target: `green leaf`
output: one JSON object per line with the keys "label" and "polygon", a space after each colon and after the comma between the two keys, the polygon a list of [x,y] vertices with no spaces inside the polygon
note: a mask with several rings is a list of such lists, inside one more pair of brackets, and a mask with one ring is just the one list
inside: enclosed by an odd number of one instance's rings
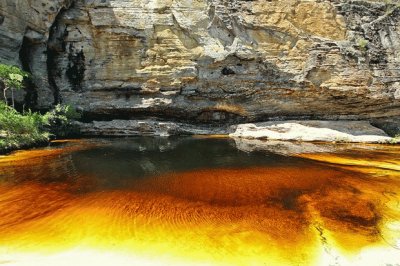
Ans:
{"label": "green leaf", "polygon": [[15,74],[11,73],[12,74],[9,74],[10,79],[15,81],[22,82],[24,77],[23,76],[19,74]]}

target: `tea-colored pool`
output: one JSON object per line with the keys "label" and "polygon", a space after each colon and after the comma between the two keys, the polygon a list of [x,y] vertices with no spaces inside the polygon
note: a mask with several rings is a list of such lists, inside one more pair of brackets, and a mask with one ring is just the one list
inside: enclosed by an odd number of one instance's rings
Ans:
{"label": "tea-colored pool", "polygon": [[387,145],[358,145],[279,143],[262,144],[222,138],[142,138],[78,140],[55,144],[48,148],[17,152],[0,158],[0,264],[9,265],[268,265],[400,265],[400,147]]}

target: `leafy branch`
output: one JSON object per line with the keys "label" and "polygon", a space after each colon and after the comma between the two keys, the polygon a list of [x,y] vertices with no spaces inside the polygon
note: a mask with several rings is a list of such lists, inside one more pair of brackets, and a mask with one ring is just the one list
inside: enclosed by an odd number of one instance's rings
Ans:
{"label": "leafy branch", "polygon": [[0,64],[0,87],[2,87],[4,100],[6,104],[8,103],[7,98],[7,92],[10,88],[11,90],[12,106],[14,107],[15,106],[14,99],[14,90],[18,90],[23,88],[23,82],[24,78],[29,78],[30,74],[22,70],[16,66],[11,66],[3,64]]}

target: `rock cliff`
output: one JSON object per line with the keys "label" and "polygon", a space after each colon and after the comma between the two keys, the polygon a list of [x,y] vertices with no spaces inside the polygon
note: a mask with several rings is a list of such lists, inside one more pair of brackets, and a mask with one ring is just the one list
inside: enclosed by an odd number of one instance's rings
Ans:
{"label": "rock cliff", "polygon": [[190,123],[221,124],[261,121],[298,119],[367,120],[389,131],[398,130],[400,109],[400,5],[395,1],[315,0],[122,0],[34,0],[2,0],[0,4],[0,61],[19,64],[33,73],[35,93],[30,93],[30,98],[38,108],[47,108],[57,102],[69,103],[82,110],[86,121],[157,119]]}

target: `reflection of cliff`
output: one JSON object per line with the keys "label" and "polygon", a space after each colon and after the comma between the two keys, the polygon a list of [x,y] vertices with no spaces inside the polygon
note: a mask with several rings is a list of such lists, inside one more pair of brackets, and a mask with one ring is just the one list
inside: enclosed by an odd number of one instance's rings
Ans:
{"label": "reflection of cliff", "polygon": [[0,166],[2,169],[7,168],[7,173],[0,173],[0,178],[4,181],[16,183],[16,184],[35,181],[33,182],[49,183],[58,182],[67,183],[70,185],[79,184],[82,177],[77,172],[73,161],[70,155],[65,155],[54,158],[45,155],[42,157],[37,157],[32,159],[32,161],[25,161],[21,164],[12,163],[6,166],[2,164]]}
{"label": "reflection of cliff", "polygon": [[[240,152],[225,140],[166,139],[142,138],[137,140],[98,141],[95,148],[78,143],[71,149],[40,150],[16,154],[0,159],[0,169],[20,168],[29,173],[41,172],[41,176],[33,176],[20,180],[21,172],[6,172],[7,179],[0,182],[0,251],[0,261],[9,261],[13,265],[59,265],[60,259],[65,264],[83,265],[95,260],[97,265],[130,265],[139,261],[138,265],[275,265],[376,265],[383,263],[395,265],[399,257],[398,241],[400,234],[398,223],[400,216],[399,208],[400,172],[395,170],[399,167],[400,155],[398,146],[347,146],[347,150],[298,155],[311,159],[302,159],[262,152]],[[152,169],[151,164],[161,171],[156,175],[138,178],[135,171],[128,171],[133,164],[136,168]],[[76,168],[68,178],[55,178],[59,172],[71,171],[71,166]],[[397,168],[387,168],[389,161]],[[47,160],[36,161],[37,155]],[[57,167],[64,163],[68,168]],[[108,165],[112,171],[105,171]],[[243,167],[237,167],[240,161]],[[202,169],[195,168],[202,164]]]}
{"label": "reflection of cliff", "polygon": [[42,149],[30,151],[25,151],[17,152],[0,159],[0,180],[7,183],[18,184],[30,183],[31,182],[45,184],[55,183],[58,184],[62,184],[61,187],[65,188],[66,186],[74,191],[81,191],[92,182],[89,177],[80,174],[73,159],[71,152],[74,151],[85,148],[91,148],[90,144],[82,142],[80,146],[76,145],[68,145],[60,149],[55,148],[49,149]]}
{"label": "reflection of cliff", "polygon": [[[107,184],[113,187],[123,186],[128,182],[145,177],[149,177],[172,172],[180,172],[195,169],[233,167],[244,167],[269,164],[276,164],[276,158],[271,157],[267,157],[263,154],[258,154],[251,156],[244,152],[238,152],[233,145],[226,145],[234,141],[227,139],[206,139],[180,138],[145,138],[141,137],[109,141],[104,141],[104,145],[101,148],[78,151],[71,156],[77,170],[85,176],[95,176],[103,180],[103,184]],[[292,161],[287,158],[286,162]],[[276,155],[278,159],[282,157]]]}
{"label": "reflection of cliff", "polygon": [[[15,5],[9,1],[0,5],[0,11],[4,20],[0,33],[0,39],[11,45],[0,47],[0,58],[10,62],[18,62],[18,50],[24,36],[29,39],[30,55],[28,61],[38,88],[37,105],[43,108],[58,100],[74,104],[84,110],[88,120],[129,119],[140,117],[152,117],[195,122],[235,122],[276,118],[371,119],[388,118],[386,122],[399,115],[400,81],[400,47],[399,10],[387,3],[363,1],[303,1],[299,0],[281,1],[208,0],[190,1],[185,0],[153,1],[90,1],[76,0],[73,5],[60,0],[51,5],[43,0],[44,6]],[[22,20],[24,13],[29,13],[32,21]],[[42,22],[42,15],[51,18]]]}

